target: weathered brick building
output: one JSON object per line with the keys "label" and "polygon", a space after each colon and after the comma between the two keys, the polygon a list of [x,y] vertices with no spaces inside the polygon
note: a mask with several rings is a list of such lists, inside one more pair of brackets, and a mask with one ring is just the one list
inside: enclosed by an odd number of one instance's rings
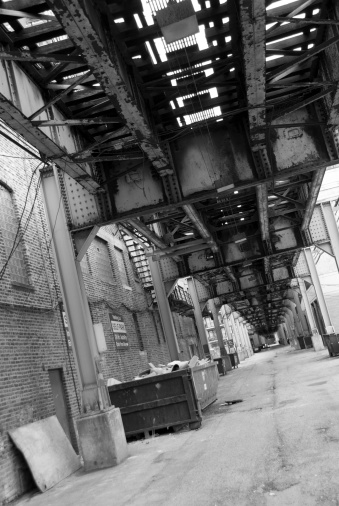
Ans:
{"label": "weathered brick building", "polygon": [[[0,267],[1,275],[0,314],[0,504],[7,503],[33,486],[30,473],[24,460],[12,443],[8,435],[8,430],[57,413],[56,409],[64,409],[63,426],[71,439],[73,446],[77,448],[73,420],[80,412],[80,395],[73,350],[64,325],[61,294],[57,279],[40,188],[40,169],[44,165],[24,150],[26,146],[34,155],[34,150],[2,123],[0,139]],[[130,380],[139,372],[147,367],[148,362],[165,363],[170,359],[157,307],[152,303],[151,293],[145,291],[117,226],[112,225],[101,228],[81,263],[93,323],[102,323],[108,351],[101,355],[101,365],[105,380],[112,377],[122,381]],[[199,350],[194,320],[174,313],[174,321],[183,358]],[[109,314],[116,311],[121,315],[126,326],[129,346],[125,349],[118,349],[111,328]],[[55,406],[55,396],[58,389],[64,401],[63,407]]]}

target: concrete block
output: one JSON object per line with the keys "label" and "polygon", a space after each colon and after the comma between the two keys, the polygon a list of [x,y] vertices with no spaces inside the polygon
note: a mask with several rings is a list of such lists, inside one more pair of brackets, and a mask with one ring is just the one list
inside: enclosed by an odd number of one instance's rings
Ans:
{"label": "concrete block", "polygon": [[89,415],[84,415],[76,420],[76,424],[79,440],[79,449],[84,462],[84,467],[85,471],[89,471],[116,466],[127,458],[128,454],[127,443],[121,416],[120,410],[114,407],[105,411]]}
{"label": "concrete block", "polygon": [[321,351],[325,349],[322,339],[322,337],[318,334],[312,334],[311,338],[314,349],[314,351]]}

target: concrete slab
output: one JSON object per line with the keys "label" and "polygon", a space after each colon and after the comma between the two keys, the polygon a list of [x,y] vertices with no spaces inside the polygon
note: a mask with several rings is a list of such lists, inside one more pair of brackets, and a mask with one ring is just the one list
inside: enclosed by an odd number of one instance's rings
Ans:
{"label": "concrete slab", "polygon": [[53,416],[42,420],[22,426],[9,432],[14,443],[23,454],[31,471],[38,488],[43,492],[49,489],[76,471],[81,467],[80,460],[74,451],[56,416]]}
{"label": "concrete slab", "polygon": [[[315,353],[311,350],[292,351],[290,347],[280,348],[276,347],[252,356],[237,369],[220,378],[217,402],[204,412],[202,428],[197,431],[187,431],[129,444],[130,457],[118,467],[87,474],[79,472],[65,480],[42,496],[28,496],[17,502],[16,506],[69,506],[86,504],[86,506],[167,506],[179,505],[192,506],[331,506],[338,504],[339,492],[338,454],[339,446],[339,425],[336,421],[339,414],[339,358],[329,358],[327,351]],[[224,400],[243,399],[242,403],[223,407]]]}

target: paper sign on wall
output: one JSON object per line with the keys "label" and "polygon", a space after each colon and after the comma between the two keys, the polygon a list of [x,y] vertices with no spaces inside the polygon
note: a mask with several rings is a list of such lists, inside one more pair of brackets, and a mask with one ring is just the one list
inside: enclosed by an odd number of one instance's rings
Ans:
{"label": "paper sign on wall", "polygon": [[112,331],[113,331],[116,344],[117,349],[128,349],[129,345],[127,334],[124,322],[122,318],[119,314],[115,313],[109,313],[110,322],[111,322]]}

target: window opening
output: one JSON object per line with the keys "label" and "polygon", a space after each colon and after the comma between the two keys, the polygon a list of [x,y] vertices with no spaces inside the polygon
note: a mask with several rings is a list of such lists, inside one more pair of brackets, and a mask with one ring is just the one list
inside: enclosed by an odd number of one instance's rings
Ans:
{"label": "window opening", "polygon": [[107,242],[97,237],[93,240],[93,246],[95,257],[94,255],[96,267],[96,274],[100,280],[110,283],[114,283],[115,281],[112,269],[109,251]]}
{"label": "window opening", "polygon": [[119,271],[122,283],[126,286],[129,286],[129,282],[125,263],[124,255],[123,251],[118,248],[114,247]]}
{"label": "window opening", "polygon": [[[10,259],[7,266],[7,270],[9,273],[12,281],[25,285],[29,284],[29,280],[27,272],[27,266],[24,254],[24,247],[22,241],[23,234],[20,228],[18,234],[19,223],[17,219],[13,200],[11,192],[6,188],[0,184],[0,206],[1,210],[0,217],[0,229],[5,255],[0,261],[0,271],[9,257]],[[14,241],[16,243],[13,250]]]}

